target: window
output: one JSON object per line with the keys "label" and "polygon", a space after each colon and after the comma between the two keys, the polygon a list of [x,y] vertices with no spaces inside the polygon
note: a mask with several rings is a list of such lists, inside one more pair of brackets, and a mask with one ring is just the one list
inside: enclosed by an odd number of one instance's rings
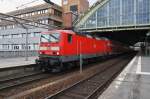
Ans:
{"label": "window", "polygon": [[43,10],[42,11],[41,9],[40,14],[43,14]]}
{"label": "window", "polygon": [[48,10],[46,9],[42,10],[41,11],[42,15],[43,14],[48,12]]}
{"label": "window", "polygon": [[32,15],[35,15],[35,12],[32,12]]}
{"label": "window", "polygon": [[28,50],[34,50],[34,46],[31,44],[28,45]]}
{"label": "window", "polygon": [[78,6],[77,5],[74,5],[70,6],[70,11],[72,11],[74,13],[78,13]]}
{"label": "window", "polygon": [[14,46],[15,51],[16,50],[19,50],[19,46],[15,45],[17,46]]}
{"label": "window", "polygon": [[40,37],[40,32],[34,32],[34,36],[36,37]]}
{"label": "window", "polygon": [[40,25],[38,23],[34,23],[35,27],[36,26]]}
{"label": "window", "polygon": [[23,15],[22,13],[21,18],[25,16]]}
{"label": "window", "polygon": [[7,29],[7,26],[3,26],[2,29],[5,30]]}
{"label": "window", "polygon": [[3,49],[1,44],[0,46],[0,50],[2,50]]}
{"label": "window", "polygon": [[32,13],[29,13],[29,16],[32,16]]}
{"label": "window", "polygon": [[38,11],[37,14],[41,14],[41,11]]}
{"label": "window", "polygon": [[63,4],[65,5],[68,4],[68,0],[63,0]]}
{"label": "window", "polygon": [[54,15],[57,16],[62,17],[62,12],[57,10],[54,10]]}
{"label": "window", "polygon": [[45,24],[45,20],[41,20],[40,23]]}
{"label": "window", "polygon": [[28,50],[31,50],[31,46],[29,44],[28,46]]}
{"label": "window", "polygon": [[[19,35],[19,37],[26,38],[26,33],[23,33]],[[28,33],[28,37],[33,37],[32,33]]]}
{"label": "window", "polygon": [[46,8],[45,13],[48,13],[48,9],[47,10]]}
{"label": "window", "polygon": [[14,27],[14,25],[9,25],[8,24],[7,29],[13,29]]}
{"label": "window", "polygon": [[[27,50],[33,50],[33,45],[29,44],[28,44],[27,48],[29,49]],[[22,46],[22,50],[25,50],[26,48],[26,44],[23,44],[19,47],[21,48]]]}
{"label": "window", "polygon": [[27,18],[29,15],[28,13],[25,14]]}
{"label": "window", "polygon": [[12,47],[13,50],[21,50],[22,45],[17,44],[13,44]]}
{"label": "window", "polygon": [[71,43],[72,43],[72,35],[70,34],[68,34],[68,42]]}
{"label": "window", "polygon": [[22,38],[25,38],[26,37],[26,33],[23,33],[22,36]]}
{"label": "window", "polygon": [[32,34],[29,36],[34,37],[34,33],[30,33]]}
{"label": "window", "polygon": [[10,48],[11,47],[7,44],[3,44],[2,47],[4,50],[9,50]]}
{"label": "window", "polygon": [[32,33],[28,33],[28,37],[32,37]]}
{"label": "window", "polygon": [[11,38],[11,35],[3,35],[3,38]]}
{"label": "window", "polygon": [[62,26],[62,23],[57,21],[54,21],[54,25],[60,27]]}
{"label": "window", "polygon": [[12,25],[12,29],[16,28],[15,27],[15,25]]}
{"label": "window", "polygon": [[21,18],[21,15],[20,15],[15,16]]}
{"label": "window", "polygon": [[21,34],[12,34],[12,38],[17,38],[21,37]]}
{"label": "window", "polygon": [[48,20],[45,20],[45,24],[48,24]]}

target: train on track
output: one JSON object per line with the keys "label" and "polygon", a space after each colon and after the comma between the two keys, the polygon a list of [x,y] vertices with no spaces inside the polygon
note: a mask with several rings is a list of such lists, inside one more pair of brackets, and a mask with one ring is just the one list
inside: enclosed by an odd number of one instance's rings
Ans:
{"label": "train on track", "polygon": [[[42,32],[41,35],[39,49],[38,54],[39,52],[39,57],[36,61],[36,63],[40,65],[44,70],[61,70],[65,68],[69,68],[72,66],[71,64],[73,64],[79,63],[80,57],[82,54],[82,60],[85,61],[95,60],[97,58],[102,57],[119,54],[127,52],[132,49],[128,48],[130,47],[125,46],[121,43],[113,41],[103,37],[94,37],[87,35],[81,35],[76,33],[71,30],[51,30],[53,31]],[[70,65],[68,65],[66,64],[70,64]]]}

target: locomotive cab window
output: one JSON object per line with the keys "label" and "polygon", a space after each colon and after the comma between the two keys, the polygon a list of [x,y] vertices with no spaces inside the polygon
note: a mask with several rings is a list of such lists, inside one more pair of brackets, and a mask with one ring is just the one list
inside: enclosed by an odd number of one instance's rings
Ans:
{"label": "locomotive cab window", "polygon": [[70,34],[68,34],[68,42],[71,43],[72,43],[72,35]]}
{"label": "locomotive cab window", "polygon": [[59,42],[60,38],[60,34],[58,33],[54,33],[50,34],[45,34],[41,35],[41,42]]}

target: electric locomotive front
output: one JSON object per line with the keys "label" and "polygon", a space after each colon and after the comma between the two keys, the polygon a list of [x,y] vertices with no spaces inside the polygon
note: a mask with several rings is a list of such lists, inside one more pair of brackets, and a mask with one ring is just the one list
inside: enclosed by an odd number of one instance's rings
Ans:
{"label": "electric locomotive front", "polygon": [[53,32],[45,32],[41,34],[40,45],[39,49],[39,53],[40,57],[43,57],[56,56],[60,55],[60,48],[61,34],[60,32],[55,32],[51,31]]}
{"label": "electric locomotive front", "polygon": [[60,57],[59,57],[61,54],[61,49],[60,51],[61,45],[61,32],[57,31],[48,31],[50,32],[45,32],[41,33],[41,35],[39,49],[38,54],[39,52],[39,59],[36,60],[37,65],[38,64],[43,68],[48,70],[52,68],[52,67],[50,68],[49,66],[59,65],[60,63]]}

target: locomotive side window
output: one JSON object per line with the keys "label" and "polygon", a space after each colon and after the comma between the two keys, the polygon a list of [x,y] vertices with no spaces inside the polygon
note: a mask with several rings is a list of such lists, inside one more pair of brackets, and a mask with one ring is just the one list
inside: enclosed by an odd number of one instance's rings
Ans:
{"label": "locomotive side window", "polygon": [[72,43],[72,35],[70,34],[68,34],[68,42],[71,43]]}

